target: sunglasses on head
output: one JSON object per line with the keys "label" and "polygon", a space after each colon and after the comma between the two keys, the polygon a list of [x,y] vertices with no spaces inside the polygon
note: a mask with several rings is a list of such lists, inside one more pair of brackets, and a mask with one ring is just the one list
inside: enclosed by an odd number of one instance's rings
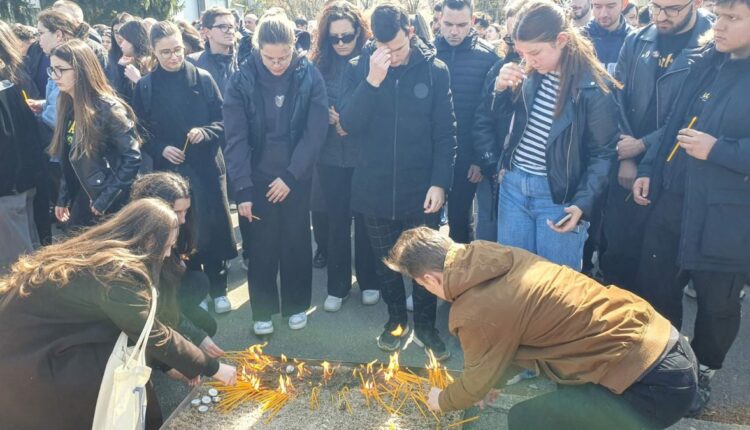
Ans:
{"label": "sunglasses on head", "polygon": [[333,45],[340,44],[338,43],[348,44],[355,40],[359,34],[355,33],[350,33],[339,36],[333,35],[328,35],[328,42]]}

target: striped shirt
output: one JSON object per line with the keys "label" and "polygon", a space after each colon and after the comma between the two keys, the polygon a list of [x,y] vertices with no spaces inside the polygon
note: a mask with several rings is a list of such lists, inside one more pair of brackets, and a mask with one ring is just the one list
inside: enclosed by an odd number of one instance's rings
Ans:
{"label": "striped shirt", "polygon": [[528,173],[541,176],[547,176],[546,161],[546,145],[554,118],[555,108],[559,91],[559,75],[548,73],[543,77],[535,98],[524,132],[512,158],[512,165]]}

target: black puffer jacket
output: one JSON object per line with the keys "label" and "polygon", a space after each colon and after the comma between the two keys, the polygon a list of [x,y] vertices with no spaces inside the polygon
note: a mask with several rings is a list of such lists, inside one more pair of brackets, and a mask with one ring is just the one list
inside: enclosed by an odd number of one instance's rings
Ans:
{"label": "black puffer jacket", "polygon": [[369,71],[370,56],[374,51],[374,44],[367,45],[360,56],[351,61],[346,73],[345,96],[340,114],[341,125],[345,131],[361,140],[361,156],[354,173],[352,189],[352,209],[363,214],[386,219],[404,219],[422,215],[424,211],[423,204],[428,189],[432,186],[442,187],[447,193],[451,185],[456,144],[456,128],[447,66],[436,57],[434,48],[415,36],[411,42],[410,58],[407,65],[389,70],[387,77],[377,89],[365,81]]}
{"label": "black puffer jacket", "polygon": [[[617,97],[621,110],[621,125],[623,132],[642,139],[645,146],[649,148],[660,142],[664,125],[672,109],[672,104],[681,88],[689,70],[687,57],[691,51],[699,47],[699,38],[710,29],[712,24],[707,14],[699,9],[696,23],[691,32],[691,36],[684,50],[675,57],[672,63],[660,78],[656,80],[658,59],[652,55],[657,50],[658,32],[656,27],[652,24],[628,36],[619,55],[615,76],[624,86],[622,90],[617,91]],[[645,116],[651,111],[648,106],[652,103],[656,103],[656,129],[643,136],[637,132],[640,124],[650,122]],[[654,98],[654,88],[656,88],[656,95]]]}
{"label": "black puffer jacket", "polygon": [[[687,156],[687,166],[680,246],[679,263],[683,269],[744,273],[750,272],[750,180],[750,97],[750,59],[730,61],[727,54],[717,52],[712,44],[690,58],[691,68],[674,106],[658,151],[651,181],[651,199],[657,198],[661,182],[660,177],[665,162],[674,145],[677,133],[685,124],[690,107],[700,98],[704,105],[694,128],[718,139],[705,161]],[[699,83],[712,82],[708,88]],[[686,156],[681,148],[679,156]]]}
{"label": "black puffer jacket", "polygon": [[[253,172],[264,148],[266,137],[263,97],[256,83],[260,67],[264,67],[258,55],[252,54],[243,61],[238,70],[227,83],[223,108],[226,144],[225,153],[228,173],[231,187],[238,202],[252,202]],[[293,97],[290,120],[290,139],[292,146],[292,154],[286,177],[291,181],[310,180],[313,168],[326,135],[328,110],[325,85],[319,71],[306,57],[296,57],[291,65],[293,73],[290,92]],[[321,123],[317,123],[317,117],[323,118]],[[314,111],[315,115],[309,115]]]}
{"label": "black puffer jacket", "polygon": [[457,141],[458,145],[456,165],[465,166],[476,162],[474,154],[472,132],[476,110],[481,100],[481,95],[483,84],[490,69],[499,59],[491,45],[478,37],[473,29],[460,45],[453,47],[442,36],[438,36],[435,41],[437,52],[437,57],[447,65],[450,72],[454,109],[457,123]]}
{"label": "black puffer jacket", "polygon": [[225,91],[226,83],[229,79],[237,70],[237,60],[236,49],[232,49],[231,55],[215,54],[210,51],[210,47],[207,47],[204,51],[192,54],[187,57],[187,61],[200,68],[207,71],[211,76],[217,85],[222,97]]}
{"label": "black puffer jacket", "polygon": [[97,154],[77,156],[74,143],[67,160],[62,163],[63,174],[61,179],[57,206],[68,207],[72,200],[69,183],[77,182],[90,200],[92,206],[100,212],[105,213],[117,201],[126,201],[131,184],[137,176],[141,161],[140,142],[137,136],[135,123],[127,117],[125,108],[117,101],[110,99],[101,99],[98,104],[95,126],[102,134],[101,152]]}
{"label": "black puffer jacket", "polygon": [[[547,142],[546,158],[547,176],[553,200],[556,204],[576,205],[583,211],[585,220],[591,216],[594,204],[606,187],[611,166],[615,158],[615,147],[619,134],[617,107],[613,92],[605,93],[597,86],[590,73],[585,73],[572,88],[560,116],[554,120]],[[484,145],[477,148],[480,158],[480,166],[485,174],[493,174],[498,158],[502,169],[510,169],[513,153],[519,144],[527,123],[527,116],[541,81],[541,74],[534,72],[524,81],[520,94],[516,96],[507,90],[501,93],[490,93],[486,101],[491,117],[498,122],[496,134],[502,136],[510,129],[511,119],[515,116],[508,145],[500,154],[496,153],[498,146],[490,137],[482,139],[477,143]],[[491,85],[494,90],[494,78]]]}

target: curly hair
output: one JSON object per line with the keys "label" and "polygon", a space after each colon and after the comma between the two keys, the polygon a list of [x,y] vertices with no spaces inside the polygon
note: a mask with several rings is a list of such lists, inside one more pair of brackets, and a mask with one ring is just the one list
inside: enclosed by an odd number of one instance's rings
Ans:
{"label": "curly hair", "polygon": [[356,42],[356,46],[353,52],[354,56],[358,55],[364,45],[371,37],[371,33],[368,22],[364,17],[362,11],[348,1],[336,1],[327,4],[321,13],[318,18],[318,32],[314,46],[311,54],[311,58],[324,76],[329,72],[336,54],[328,40],[329,29],[332,22],[343,19],[349,20],[354,28],[358,35]]}

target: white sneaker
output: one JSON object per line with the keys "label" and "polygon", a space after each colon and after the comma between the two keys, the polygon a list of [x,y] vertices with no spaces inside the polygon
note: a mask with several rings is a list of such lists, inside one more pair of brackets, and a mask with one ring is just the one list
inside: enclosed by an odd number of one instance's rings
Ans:
{"label": "white sneaker", "polygon": [[341,298],[330,295],[328,295],[324,302],[324,310],[328,312],[336,312],[340,310],[344,301],[349,297],[348,293],[345,297]]}
{"label": "white sneaker", "polygon": [[684,287],[683,291],[685,296],[695,299],[697,296],[697,294],[693,286],[692,282],[690,282]]}
{"label": "white sneaker", "polygon": [[255,321],[253,328],[255,335],[268,335],[273,333],[274,329],[272,321]]}
{"label": "white sneaker", "polygon": [[209,299],[208,298],[204,298],[202,302],[198,306],[207,312],[208,312],[209,308],[208,301],[209,303]]}
{"label": "white sneaker", "polygon": [[379,290],[362,290],[362,305],[373,305],[377,304],[380,300],[381,294]]}
{"label": "white sneaker", "polygon": [[222,314],[230,312],[232,308],[230,302],[226,296],[221,296],[213,299],[214,304],[214,310],[216,314]]}
{"label": "white sneaker", "polygon": [[411,295],[407,297],[406,302],[406,307],[407,311],[412,312],[413,312],[414,308],[413,295]]}
{"label": "white sneaker", "polygon": [[305,328],[307,324],[307,315],[305,311],[301,313],[295,314],[290,317],[288,322],[290,329],[295,330],[299,330]]}

